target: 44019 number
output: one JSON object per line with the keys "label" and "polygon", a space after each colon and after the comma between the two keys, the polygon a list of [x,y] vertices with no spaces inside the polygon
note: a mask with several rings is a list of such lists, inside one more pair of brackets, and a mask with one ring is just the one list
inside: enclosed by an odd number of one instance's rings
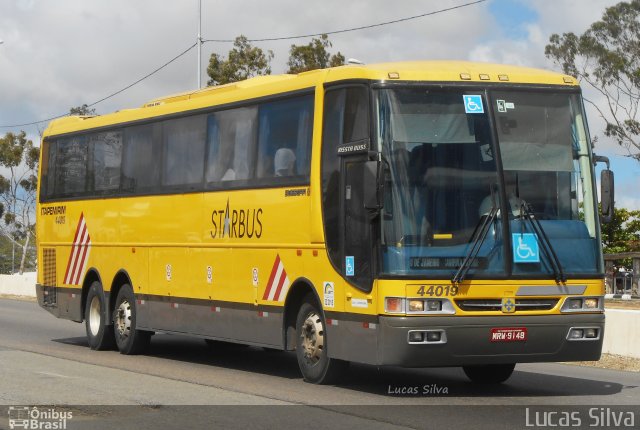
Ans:
{"label": "44019 number", "polygon": [[418,288],[416,294],[422,296],[436,297],[447,296],[456,296],[460,290],[457,286],[445,285],[433,285],[429,286],[423,285]]}

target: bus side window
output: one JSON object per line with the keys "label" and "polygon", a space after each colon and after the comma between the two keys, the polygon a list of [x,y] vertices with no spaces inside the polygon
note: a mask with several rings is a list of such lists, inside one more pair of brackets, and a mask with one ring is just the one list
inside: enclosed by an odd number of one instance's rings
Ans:
{"label": "bus side window", "polygon": [[42,201],[55,196],[54,190],[55,178],[56,155],[57,141],[46,140],[43,145],[43,153],[41,167],[41,175],[40,200]]}
{"label": "bus side window", "polygon": [[120,175],[123,145],[122,132],[118,131],[112,131],[108,132],[98,133],[89,136],[89,148],[93,155],[93,160],[91,172],[92,178],[92,189],[99,192],[116,191],[120,189]]}
{"label": "bus side window", "polygon": [[161,142],[161,127],[159,123],[154,124],[128,127],[125,130],[125,140],[122,171],[122,189],[130,193],[142,192],[146,190],[150,191],[157,188],[159,184],[159,176],[160,170],[157,165],[157,155],[161,152],[159,146]]}
{"label": "bus side window", "polygon": [[342,267],[340,248],[341,244],[340,195],[340,160],[337,154],[337,147],[341,145],[344,127],[344,112],[346,93],[345,89],[326,91],[324,103],[324,115],[321,170],[322,168],[323,206],[323,216],[325,236],[325,240],[329,256],[333,264],[337,269]]}
{"label": "bus side window", "polygon": [[162,184],[170,186],[185,185],[193,187],[202,183],[203,171],[203,164],[205,145],[205,115],[199,115],[165,121],[163,125],[164,151]]}
{"label": "bus side window", "polygon": [[277,182],[290,182],[292,178],[309,180],[313,109],[313,95],[305,95],[305,96],[261,104],[259,110],[259,119],[257,178],[261,179],[279,177],[283,178]]}
{"label": "bus side window", "polygon": [[76,136],[57,140],[57,146],[55,192],[55,196],[76,196],[84,194],[87,190],[87,183],[88,148],[86,142],[86,136]]}
{"label": "bus side window", "polygon": [[218,112],[211,114],[207,117],[207,152],[205,174],[205,180],[210,187],[218,187],[222,183],[231,183],[235,181],[245,181],[253,178],[253,173],[255,161],[255,148],[257,129],[257,107],[247,107]]}

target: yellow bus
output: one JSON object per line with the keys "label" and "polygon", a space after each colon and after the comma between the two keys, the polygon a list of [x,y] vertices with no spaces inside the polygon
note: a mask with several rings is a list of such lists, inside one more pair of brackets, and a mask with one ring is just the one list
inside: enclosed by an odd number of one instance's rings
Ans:
{"label": "yellow bus", "polygon": [[[118,348],[122,354],[142,353],[154,332],[190,335],[206,339],[295,351],[304,380],[315,383],[336,383],[350,362],[411,367],[461,366],[472,381],[495,383],[505,381],[519,362],[598,360],[604,331],[603,265],[591,146],[578,82],[570,76],[523,67],[465,62],[402,62],[372,65],[350,65],[292,75],[266,76],[154,100],[141,107],[93,117],[67,117],[51,122],[42,138],[37,228],[39,268],[37,290],[39,304],[57,317],[84,323],[91,349]],[[603,172],[603,206],[610,209],[613,177],[608,169]]]}

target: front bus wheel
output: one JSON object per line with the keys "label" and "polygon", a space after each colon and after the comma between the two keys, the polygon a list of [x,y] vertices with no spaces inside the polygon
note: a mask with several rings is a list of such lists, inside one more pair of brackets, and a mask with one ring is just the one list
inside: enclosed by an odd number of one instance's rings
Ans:
{"label": "front bus wheel", "polygon": [[330,358],[327,353],[327,339],[324,318],[316,305],[312,295],[308,295],[303,303],[298,313],[296,323],[296,354],[299,367],[305,381],[318,384],[329,384],[338,382],[350,363],[346,361]]}
{"label": "front bus wheel", "polygon": [[143,331],[136,328],[136,303],[132,288],[128,285],[123,285],[117,295],[113,317],[115,337],[116,343],[120,353],[127,355],[139,354],[143,352],[149,344],[152,332]]}
{"label": "front bus wheel", "polygon": [[498,384],[507,380],[513,372],[515,367],[515,363],[511,363],[507,364],[497,364],[473,366],[463,366],[464,372],[471,381],[484,384]]}

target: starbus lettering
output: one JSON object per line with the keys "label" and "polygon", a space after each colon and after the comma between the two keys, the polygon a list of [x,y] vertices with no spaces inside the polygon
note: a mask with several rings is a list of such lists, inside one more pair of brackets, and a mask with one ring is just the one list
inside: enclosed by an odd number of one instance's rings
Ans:
{"label": "starbus lettering", "polygon": [[259,239],[262,235],[263,230],[263,226],[260,218],[263,213],[262,208],[254,209],[231,209],[229,199],[225,209],[217,210],[213,210],[211,216],[212,229],[210,231],[211,238],[215,239],[220,238],[242,238],[246,237]]}

